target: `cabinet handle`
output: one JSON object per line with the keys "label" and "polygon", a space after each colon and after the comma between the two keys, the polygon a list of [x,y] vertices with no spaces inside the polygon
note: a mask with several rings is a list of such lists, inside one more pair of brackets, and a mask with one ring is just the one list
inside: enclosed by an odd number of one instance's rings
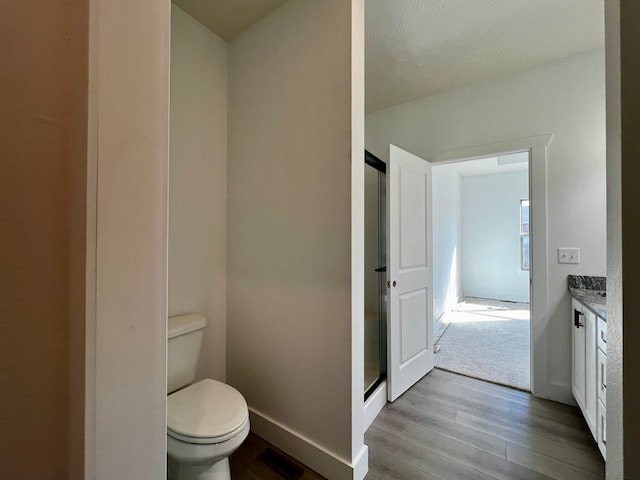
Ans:
{"label": "cabinet handle", "polygon": [[605,336],[604,331],[601,330],[600,334],[602,342],[605,344],[607,343],[606,340]]}
{"label": "cabinet handle", "polygon": [[580,321],[580,316],[584,315],[584,314],[576,309],[574,309],[574,326],[577,328],[584,326]]}

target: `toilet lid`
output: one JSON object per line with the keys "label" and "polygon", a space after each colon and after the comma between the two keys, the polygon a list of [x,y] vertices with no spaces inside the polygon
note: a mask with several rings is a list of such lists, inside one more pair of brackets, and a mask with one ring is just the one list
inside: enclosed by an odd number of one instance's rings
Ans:
{"label": "toilet lid", "polygon": [[241,428],[248,420],[248,408],[244,397],[234,388],[221,382],[210,379],[205,379],[169,395],[167,399],[167,425],[169,433],[176,433],[175,437],[186,437],[194,439],[194,443],[199,443],[196,439],[213,439],[226,436]]}

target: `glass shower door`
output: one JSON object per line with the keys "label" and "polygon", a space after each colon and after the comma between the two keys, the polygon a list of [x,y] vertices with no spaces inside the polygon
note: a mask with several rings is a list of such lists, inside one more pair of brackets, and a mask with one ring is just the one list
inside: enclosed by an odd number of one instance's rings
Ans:
{"label": "glass shower door", "polygon": [[364,376],[365,400],[386,377],[386,225],[386,191],[385,164],[369,154],[365,158],[365,306],[365,319],[364,334],[365,340]]}

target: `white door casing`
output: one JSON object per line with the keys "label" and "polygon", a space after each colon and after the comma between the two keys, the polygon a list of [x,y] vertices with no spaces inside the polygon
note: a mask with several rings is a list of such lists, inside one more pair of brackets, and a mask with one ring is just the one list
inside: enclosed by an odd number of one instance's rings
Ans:
{"label": "white door casing", "polygon": [[434,367],[432,311],[432,294],[431,189],[431,164],[391,144],[387,176],[388,268],[388,400],[394,401]]}

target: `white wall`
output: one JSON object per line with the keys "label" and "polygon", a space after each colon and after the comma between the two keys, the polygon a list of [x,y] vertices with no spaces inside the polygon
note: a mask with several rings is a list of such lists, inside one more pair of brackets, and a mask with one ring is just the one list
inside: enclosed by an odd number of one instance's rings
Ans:
{"label": "white wall", "polygon": [[[548,213],[547,221],[548,269],[547,295],[549,310],[545,316],[549,321],[545,334],[548,345],[548,384],[563,391],[566,398],[570,398],[571,365],[570,361],[571,331],[567,316],[570,309],[567,282],[567,274],[604,275],[606,270],[605,175],[604,55],[602,50],[587,52],[541,66],[523,73],[473,85],[368,115],[366,119],[366,148],[384,160],[388,157],[388,144],[394,144],[428,160],[439,153],[545,134],[554,134],[547,151],[547,191]],[[558,265],[556,259],[557,247],[580,247],[581,265]]]}
{"label": "white wall", "polygon": [[145,0],[94,0],[90,7],[89,106],[88,216],[87,233],[89,243],[87,287],[88,297],[96,302],[88,302],[86,345],[87,367],[87,478],[160,479],[166,476],[166,447],[167,236],[169,91],[170,3],[161,3],[152,9]]}
{"label": "white wall", "polygon": [[[434,322],[438,323],[444,313],[451,311],[451,307],[457,303],[459,297],[462,293],[462,248],[461,225],[462,216],[461,203],[461,179],[454,165],[437,166],[432,169],[433,193],[433,258]],[[437,333],[437,325],[433,332]]]}
{"label": "white wall", "polygon": [[[352,22],[361,19],[352,14],[352,3],[340,1],[291,0],[234,40],[230,48],[228,211],[228,324],[227,363],[228,381],[245,395],[252,411],[252,429],[330,478],[346,478],[356,457],[364,450],[361,429],[352,426],[357,415],[363,417],[363,279],[363,110],[352,115],[352,102],[363,105],[352,98]],[[355,311],[359,328],[352,327],[352,260],[357,273],[358,301]],[[357,247],[352,259],[352,201],[358,204]],[[357,177],[358,190],[352,200],[352,176]],[[321,464],[314,463],[322,455]]]}
{"label": "white wall", "polygon": [[462,264],[463,290],[465,296],[524,302],[529,302],[529,272],[521,270],[520,237],[520,200],[529,198],[528,191],[528,171],[462,177]]}
{"label": "white wall", "polygon": [[224,380],[226,365],[226,304],[227,152],[228,48],[225,42],[178,7],[172,4],[171,39],[171,114],[170,121],[169,270],[168,313],[174,315],[190,312],[200,312],[208,318],[203,345],[199,376]]}

